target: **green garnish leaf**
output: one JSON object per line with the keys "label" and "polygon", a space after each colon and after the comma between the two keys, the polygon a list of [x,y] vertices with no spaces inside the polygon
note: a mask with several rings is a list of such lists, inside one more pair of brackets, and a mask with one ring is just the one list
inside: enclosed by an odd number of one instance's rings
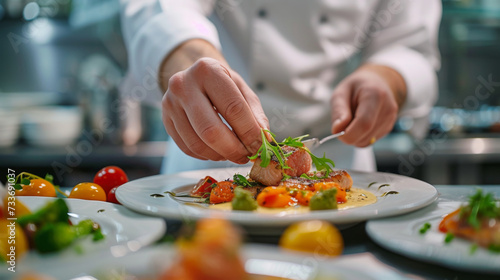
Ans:
{"label": "green garnish leaf", "polygon": [[235,174],[233,177],[233,181],[236,185],[244,187],[252,187],[256,185],[257,184],[256,182],[252,182],[248,181],[248,179],[242,175],[238,174]]}
{"label": "green garnish leaf", "polygon": [[421,227],[419,231],[421,233],[419,234],[424,234],[431,228],[431,224],[427,222],[428,223],[426,223]]}
{"label": "green garnish leaf", "polygon": [[[248,158],[252,160],[259,158],[260,156],[261,162],[260,166],[264,168],[268,166],[271,160],[274,156],[283,170],[283,177],[285,180],[291,177],[284,172],[285,169],[291,168],[286,163],[286,158],[292,154],[290,153],[284,153],[281,147],[284,146],[289,146],[305,150],[310,154],[313,163],[318,171],[325,171],[325,176],[321,178],[329,177],[328,176],[335,166],[334,162],[330,159],[326,158],[325,154],[320,158],[311,153],[311,151],[305,147],[302,140],[309,135],[304,135],[294,138],[288,137],[281,142],[277,142],[273,133],[268,130],[261,129],[262,144],[257,153]],[[268,141],[265,132],[268,132],[271,136],[271,142]]]}
{"label": "green garnish leaf", "polygon": [[444,242],[446,243],[450,243],[454,238],[455,236],[451,233],[447,233],[445,237],[445,238]]}
{"label": "green garnish leaf", "polygon": [[17,184],[13,185],[13,187],[15,190],[19,190],[23,189],[23,188],[21,184]]}
{"label": "green garnish leaf", "polygon": [[23,185],[29,185],[30,184],[30,180],[26,178],[23,179],[22,178],[20,184]]}
{"label": "green garnish leaf", "polygon": [[483,194],[482,190],[478,189],[474,195],[470,196],[468,205],[461,207],[460,218],[466,218],[468,223],[474,228],[479,229],[481,225],[481,220],[485,218],[500,218],[500,207],[494,197],[492,193]]}
{"label": "green garnish leaf", "polygon": [[[317,171],[325,171],[327,177],[329,173],[333,171],[333,169],[335,166],[334,162],[330,159],[326,158],[326,156],[325,152],[322,158],[319,158],[314,155],[310,152],[309,153],[311,156],[313,164],[316,166]],[[331,164],[331,168],[330,166]]]}

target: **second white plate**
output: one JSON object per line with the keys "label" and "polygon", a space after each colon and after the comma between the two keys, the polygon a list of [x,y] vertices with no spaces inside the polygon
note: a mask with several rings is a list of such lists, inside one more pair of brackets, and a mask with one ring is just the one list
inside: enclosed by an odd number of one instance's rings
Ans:
{"label": "second white plate", "polygon": [[[59,268],[72,269],[78,271],[88,265],[94,265],[99,262],[105,257],[120,257],[140,249],[152,243],[162,237],[166,229],[163,219],[145,216],[134,212],[120,205],[98,201],[75,199],[65,199],[68,205],[70,218],[73,224],[85,219],[90,219],[100,224],[105,239],[98,242],[93,242],[88,238],[58,253],[46,254],[39,254],[35,252],[30,252],[20,260],[18,267],[20,271],[31,271],[47,272]],[[17,197],[32,210],[40,208],[55,198],[45,197]]]}
{"label": "second white plate", "polygon": [[[163,192],[168,191],[184,191],[190,189],[202,178],[209,175],[218,180],[230,179],[236,173],[245,175],[249,173],[249,168],[226,168],[222,169],[211,169],[186,172],[170,175],[161,175],[143,178],[129,182],[118,188],[116,195],[118,200],[125,206],[138,212],[167,218],[182,219],[198,219],[217,215],[244,226],[279,227],[286,226],[294,222],[313,219],[326,220],[338,224],[348,224],[378,218],[397,215],[407,213],[423,207],[433,202],[437,196],[437,191],[432,185],[409,177],[386,173],[369,173],[349,171],[354,183],[353,187],[368,190],[375,194],[378,199],[376,203],[361,207],[342,210],[327,210],[293,214],[288,213],[272,214],[241,211],[223,211],[185,204],[175,200]],[[393,191],[398,193],[382,196],[387,191]],[[163,197],[154,196],[160,193]]]}
{"label": "second white plate", "polygon": [[[461,270],[467,270],[485,273],[493,273],[500,274],[500,254],[490,252],[482,247],[471,253],[471,243],[455,237],[450,243],[444,243],[445,235],[438,230],[439,223],[445,215],[454,211],[467,200],[467,196],[474,192],[474,187],[454,187],[439,187],[440,196],[439,200],[430,206],[415,212],[406,215],[368,222],[366,228],[368,234],[375,242],[388,249],[400,254],[423,261],[435,263],[448,267]],[[487,187],[483,191],[494,192],[496,196],[500,197],[500,188]],[[420,234],[419,230],[427,222],[431,224],[431,228],[424,234]]]}

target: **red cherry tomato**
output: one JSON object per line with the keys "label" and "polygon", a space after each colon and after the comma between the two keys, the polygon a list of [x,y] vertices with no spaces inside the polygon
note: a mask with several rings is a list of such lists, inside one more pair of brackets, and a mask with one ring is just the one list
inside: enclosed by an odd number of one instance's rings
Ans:
{"label": "red cherry tomato", "polygon": [[217,180],[209,176],[206,176],[206,177],[200,180],[195,186],[191,192],[191,195],[195,196],[199,196],[203,198],[205,198],[209,197],[212,189],[212,184],[217,183]]}
{"label": "red cherry tomato", "polygon": [[115,188],[112,188],[109,192],[107,196],[107,202],[118,204],[122,204],[116,199],[116,194],[115,194],[118,187],[113,187]]}
{"label": "red cherry tomato", "polygon": [[107,194],[112,188],[117,187],[129,181],[125,173],[121,168],[114,166],[108,166],[101,169],[95,176],[93,181],[102,187]]}

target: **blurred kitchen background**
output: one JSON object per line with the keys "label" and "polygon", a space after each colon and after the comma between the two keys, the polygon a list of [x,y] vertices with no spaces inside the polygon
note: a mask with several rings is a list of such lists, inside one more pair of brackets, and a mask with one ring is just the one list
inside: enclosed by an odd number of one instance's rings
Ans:
{"label": "blurred kitchen background", "polygon": [[[162,124],[160,110],[138,98],[123,97],[120,93],[120,87],[127,68],[127,55],[121,35],[118,11],[118,0],[0,0],[0,169],[12,168],[18,173],[26,171],[41,175],[53,173],[57,183],[69,187],[83,181],[91,181],[93,174],[106,165],[120,165],[132,179],[159,173],[161,161],[166,150],[167,137]],[[401,119],[391,134],[374,145],[379,170],[401,174],[425,180],[433,184],[500,184],[500,0],[443,0],[443,17],[441,22],[439,44],[442,57],[442,65],[439,75],[440,98],[429,117],[430,124],[429,135],[424,139],[413,139],[408,132],[413,124],[411,120]]]}

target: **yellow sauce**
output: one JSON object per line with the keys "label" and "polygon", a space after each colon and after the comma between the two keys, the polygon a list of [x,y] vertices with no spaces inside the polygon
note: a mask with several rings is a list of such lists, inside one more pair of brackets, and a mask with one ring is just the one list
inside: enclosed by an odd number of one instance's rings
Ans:
{"label": "yellow sauce", "polygon": [[[351,188],[347,195],[346,194],[347,202],[338,204],[338,210],[342,210],[352,208],[359,207],[375,203],[377,200],[376,196],[372,193],[366,190],[355,188]],[[297,205],[299,206],[284,208],[271,208],[263,207],[259,206],[254,212],[260,213],[271,214],[298,214],[311,212],[310,211],[309,207]],[[231,201],[226,203],[209,205],[209,209],[214,209],[226,211],[232,211]]]}

